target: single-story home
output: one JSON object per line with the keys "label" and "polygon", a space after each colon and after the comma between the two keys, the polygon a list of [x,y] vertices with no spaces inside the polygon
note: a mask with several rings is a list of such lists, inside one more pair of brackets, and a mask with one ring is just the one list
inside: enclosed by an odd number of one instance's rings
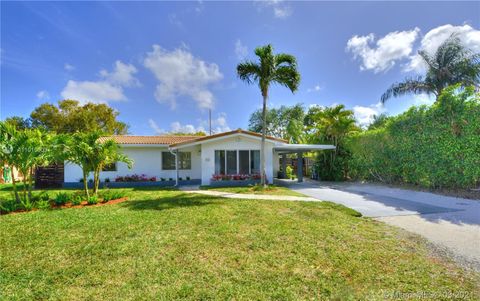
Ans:
{"label": "single-story home", "polygon": [[[173,135],[155,136],[137,136],[123,135],[102,137],[103,142],[111,138],[121,146],[122,152],[134,161],[133,169],[128,169],[126,164],[119,162],[106,167],[100,174],[100,180],[113,182],[120,177],[136,174],[155,181],[175,182],[174,184],[191,183],[206,185],[210,185],[212,181],[222,179],[222,175],[237,175],[236,179],[248,178],[248,175],[260,175],[260,158],[261,134],[239,129],[233,131],[207,136],[177,136]],[[290,144],[285,140],[267,136],[265,146],[266,175],[268,182],[272,183],[280,168],[279,156],[295,152],[302,159],[302,153],[321,150],[334,149],[333,145]],[[64,180],[65,184],[79,183],[82,176],[81,168],[74,164],[66,162],[64,168]],[[302,171],[299,167],[297,180],[302,181]]]}

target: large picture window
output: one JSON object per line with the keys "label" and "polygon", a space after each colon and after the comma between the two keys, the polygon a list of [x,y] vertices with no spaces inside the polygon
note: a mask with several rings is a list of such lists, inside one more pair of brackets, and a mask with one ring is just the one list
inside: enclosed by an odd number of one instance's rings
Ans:
{"label": "large picture window", "polygon": [[260,150],[215,150],[215,174],[256,174],[260,173]]}
{"label": "large picture window", "polygon": [[[175,170],[175,155],[169,152],[162,152],[162,169],[165,170]],[[191,153],[189,152],[179,152],[178,155],[179,156],[178,161],[179,165],[179,169],[184,170],[192,169],[191,168]]]}

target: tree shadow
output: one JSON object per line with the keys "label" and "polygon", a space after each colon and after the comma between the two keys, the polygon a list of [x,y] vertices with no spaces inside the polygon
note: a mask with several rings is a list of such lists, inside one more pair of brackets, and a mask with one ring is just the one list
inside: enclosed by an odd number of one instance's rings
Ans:
{"label": "tree shadow", "polygon": [[133,200],[121,203],[120,205],[131,210],[164,210],[180,208],[191,207],[198,207],[212,205],[219,205],[225,203],[216,197],[195,194],[183,193],[172,196],[162,196],[157,198],[141,200]]}

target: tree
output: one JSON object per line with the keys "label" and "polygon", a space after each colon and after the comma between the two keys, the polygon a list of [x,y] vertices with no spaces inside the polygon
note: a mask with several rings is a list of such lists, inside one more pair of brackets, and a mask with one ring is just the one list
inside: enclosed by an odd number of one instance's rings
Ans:
{"label": "tree", "polygon": [[240,63],[237,67],[237,76],[248,84],[258,84],[263,98],[262,117],[263,124],[262,129],[261,154],[261,181],[262,185],[266,185],[265,176],[265,152],[266,120],[267,101],[269,93],[269,89],[272,84],[278,84],[286,87],[293,92],[297,91],[300,81],[300,75],[297,69],[297,65],[296,58],[291,55],[282,53],[278,54],[273,54],[273,48],[271,45],[255,48],[255,55],[259,58],[259,62],[247,61]]}
{"label": "tree", "polygon": [[67,138],[67,146],[65,150],[66,154],[66,160],[77,165],[82,169],[82,173],[84,186],[84,191],[87,198],[89,197],[88,182],[88,174],[93,171],[94,175],[94,182],[93,193],[96,195],[98,191],[99,183],[99,176],[101,171],[107,164],[111,164],[117,162],[122,162],[127,163],[130,169],[133,162],[128,157],[121,153],[118,144],[112,140],[102,141],[100,140],[101,134],[98,132],[92,132],[88,133],[76,133],[71,136],[71,138]]}
{"label": "tree", "polygon": [[58,133],[93,132],[98,131],[108,135],[114,134],[118,135],[127,133],[128,127],[126,124],[117,120],[119,113],[112,108],[105,104],[98,104],[88,103],[84,105],[80,105],[78,101],[74,100],[63,100],[58,102],[58,106],[50,103],[45,103],[34,109],[31,115],[31,125],[35,127],[43,127],[48,130]]}
{"label": "tree", "polygon": [[373,116],[373,120],[371,124],[369,124],[368,129],[369,130],[377,129],[380,128],[384,127],[389,120],[392,120],[392,117],[387,115],[383,113],[382,114],[376,115]]}
{"label": "tree", "polygon": [[13,116],[5,119],[5,123],[9,124],[15,127],[16,130],[22,130],[32,128],[31,119],[27,118],[28,119],[21,117],[17,116]]}
{"label": "tree", "polygon": [[480,54],[472,52],[464,47],[457,35],[453,34],[441,44],[434,54],[430,54],[425,51],[419,51],[420,56],[426,64],[428,69],[426,75],[415,78],[406,78],[403,82],[395,83],[381,96],[381,102],[383,103],[392,97],[402,96],[410,93],[417,94],[434,94],[437,100],[443,89],[450,85],[459,83],[464,86],[470,86],[468,85],[478,86],[480,78]]}
{"label": "tree", "polygon": [[[295,124],[296,125],[303,124],[303,120],[305,115],[305,110],[302,104],[298,104],[291,106],[282,106],[278,108],[267,108],[266,117],[266,134],[275,137],[290,140],[291,136],[288,132],[290,127],[290,134]],[[248,130],[261,133],[263,124],[262,115],[262,110],[258,109],[250,115]]]}
{"label": "tree", "polygon": [[310,143],[319,143],[332,144],[336,147],[334,151],[324,152],[320,154],[317,168],[324,179],[329,180],[339,180],[344,178],[346,173],[346,158],[348,154],[345,150],[343,145],[345,137],[352,133],[360,130],[355,123],[354,113],[350,110],[346,110],[344,105],[338,105],[330,107],[311,107],[305,118],[305,122],[308,133]]}

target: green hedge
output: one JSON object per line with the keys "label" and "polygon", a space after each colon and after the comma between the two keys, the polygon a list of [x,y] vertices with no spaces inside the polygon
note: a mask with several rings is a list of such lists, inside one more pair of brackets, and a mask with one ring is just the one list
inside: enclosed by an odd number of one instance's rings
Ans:
{"label": "green hedge", "polygon": [[365,131],[349,138],[346,145],[351,154],[349,162],[349,176],[355,179],[380,181],[387,183],[408,183],[431,188],[468,188],[475,187],[480,184],[480,98],[473,88],[461,90],[457,87],[450,87],[443,92],[434,105],[430,106],[413,107],[406,112],[390,120],[383,128]]}

